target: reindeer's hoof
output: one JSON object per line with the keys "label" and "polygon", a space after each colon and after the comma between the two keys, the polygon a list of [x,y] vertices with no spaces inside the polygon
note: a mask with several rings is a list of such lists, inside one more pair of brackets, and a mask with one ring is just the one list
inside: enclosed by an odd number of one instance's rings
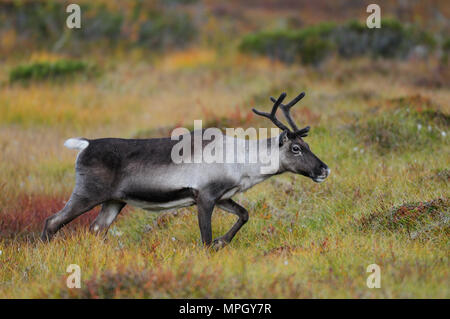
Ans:
{"label": "reindeer's hoof", "polygon": [[216,250],[216,251],[221,249],[227,245],[228,243],[222,238],[218,238],[213,241],[213,243],[212,248]]}
{"label": "reindeer's hoof", "polygon": [[45,243],[46,243],[50,242],[53,236],[45,231],[43,231],[40,237],[41,241]]}
{"label": "reindeer's hoof", "polygon": [[92,223],[89,228],[89,230],[92,234],[97,235],[101,232],[101,228],[98,224],[94,223]]}
{"label": "reindeer's hoof", "polygon": [[42,242],[46,243],[50,242],[54,234],[55,233],[51,232],[49,225],[49,219],[50,221],[49,217],[48,220],[47,218],[44,224],[44,227],[42,232],[40,238]]}

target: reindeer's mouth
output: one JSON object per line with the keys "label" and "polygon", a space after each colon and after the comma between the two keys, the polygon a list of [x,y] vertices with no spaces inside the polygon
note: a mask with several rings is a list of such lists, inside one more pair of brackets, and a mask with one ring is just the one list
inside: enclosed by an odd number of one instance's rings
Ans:
{"label": "reindeer's mouth", "polygon": [[323,182],[329,175],[331,171],[330,168],[326,168],[328,169],[324,170],[322,174],[313,178],[312,178],[314,182],[319,183]]}

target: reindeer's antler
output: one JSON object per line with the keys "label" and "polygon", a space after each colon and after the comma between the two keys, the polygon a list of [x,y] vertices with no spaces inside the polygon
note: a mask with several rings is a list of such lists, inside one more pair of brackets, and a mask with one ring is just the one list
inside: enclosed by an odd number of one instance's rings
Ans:
{"label": "reindeer's antler", "polygon": [[[290,114],[290,109],[299,101],[305,96],[305,92],[302,92],[295,98],[287,104],[280,104],[280,106],[282,110],[285,117],[295,133],[297,131],[299,130],[292,118]],[[271,101],[273,102],[276,100],[272,97],[270,97]]]}
{"label": "reindeer's antler", "polygon": [[286,97],[286,93],[282,93],[277,100],[273,99],[274,104],[272,110],[270,114],[268,113],[259,111],[254,108],[252,109],[255,114],[265,117],[269,119],[278,127],[284,131],[285,130],[289,131],[290,132],[289,128],[276,118],[276,112],[281,103],[284,99]]}
{"label": "reindeer's antler", "polygon": [[[301,92],[297,97],[292,100],[287,104],[281,104],[280,102],[280,106],[282,110],[285,117],[292,128],[294,134],[301,137],[305,137],[310,129],[310,127],[308,126],[304,128],[300,129],[299,130],[295,123],[290,114],[290,109],[299,101],[305,96],[305,92]],[[274,97],[270,97],[271,101],[274,102],[276,101]]]}

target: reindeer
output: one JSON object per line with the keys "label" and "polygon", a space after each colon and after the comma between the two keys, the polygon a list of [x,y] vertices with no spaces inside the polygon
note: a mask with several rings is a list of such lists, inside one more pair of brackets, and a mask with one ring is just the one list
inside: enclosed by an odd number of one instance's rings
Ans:
{"label": "reindeer", "polygon": [[[269,174],[261,174],[261,163],[187,163],[175,164],[171,158],[171,151],[176,142],[170,138],[136,139],[103,138],[99,139],[73,138],[67,140],[64,145],[69,148],[79,150],[76,162],[76,183],[69,200],[61,211],[46,219],[41,237],[42,241],[49,241],[59,229],[77,217],[101,204],[101,211],[90,226],[90,230],[96,234],[105,233],[126,204],[152,211],[160,211],[195,205],[198,207],[198,221],[203,245],[220,248],[229,243],[249,218],[248,211],[232,199],[234,195],[248,189],[272,176],[288,172],[304,175],[319,183],[325,180],[330,173],[328,166],[312,153],[308,145],[303,139],[308,134],[310,127],[298,129],[290,114],[291,108],[305,96],[304,92],[287,104],[281,104],[287,94],[282,93],[277,100],[271,97],[273,104],[271,114],[252,109],[255,114],[267,118],[281,130],[281,134],[268,138],[267,143],[278,147],[279,164],[276,170]],[[238,219],[227,233],[212,241],[211,219],[213,211],[216,206],[227,212],[237,215]],[[279,107],[291,127],[291,130],[275,116]],[[224,135],[225,142],[233,142],[237,138]]]}

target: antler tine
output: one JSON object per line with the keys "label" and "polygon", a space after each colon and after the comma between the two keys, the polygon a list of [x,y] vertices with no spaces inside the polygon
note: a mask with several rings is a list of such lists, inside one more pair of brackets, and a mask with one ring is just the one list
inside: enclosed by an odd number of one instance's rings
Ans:
{"label": "antler tine", "polygon": [[[300,131],[296,125],[290,114],[290,109],[299,101],[305,96],[305,92],[301,92],[297,97],[292,100],[287,104],[286,105],[282,104],[280,105],[284,115],[287,120],[292,128],[294,132]],[[275,102],[274,101],[276,100],[272,97],[270,97],[271,101]]]}
{"label": "antler tine", "polygon": [[299,95],[286,105],[286,107],[290,109],[293,106],[305,96],[305,92],[300,93]]}
{"label": "antler tine", "polygon": [[281,103],[284,99],[286,97],[286,93],[282,93],[277,100],[273,99],[274,104],[272,110],[270,114],[268,113],[259,111],[254,108],[252,109],[255,114],[265,117],[269,119],[278,127],[284,131],[285,130],[290,131],[288,127],[286,126],[276,118],[276,112]]}

